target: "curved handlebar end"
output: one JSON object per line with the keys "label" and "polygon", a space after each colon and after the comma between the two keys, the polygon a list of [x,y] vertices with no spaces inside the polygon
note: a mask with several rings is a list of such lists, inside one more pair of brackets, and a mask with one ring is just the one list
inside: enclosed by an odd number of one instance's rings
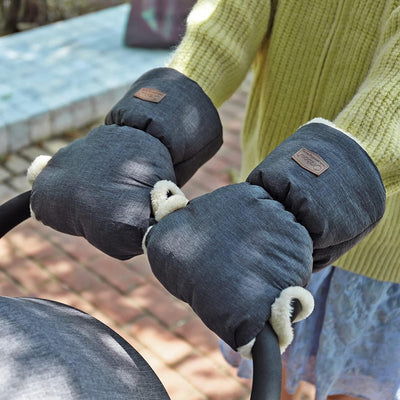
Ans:
{"label": "curved handlebar end", "polygon": [[30,198],[31,192],[30,190],[13,198],[0,206],[0,238],[4,236],[8,232],[20,223],[29,218],[30,216]]}

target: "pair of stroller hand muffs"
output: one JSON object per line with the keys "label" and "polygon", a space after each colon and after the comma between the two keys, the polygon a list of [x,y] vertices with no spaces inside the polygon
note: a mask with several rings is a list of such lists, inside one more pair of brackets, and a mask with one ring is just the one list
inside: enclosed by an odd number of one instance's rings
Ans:
{"label": "pair of stroller hand muffs", "polygon": [[232,347],[249,357],[255,338],[269,320],[278,336],[283,350],[293,337],[290,324],[293,300],[298,298],[302,309],[296,320],[307,316],[313,307],[313,300],[305,289],[312,272],[329,265],[369,233],[384,215],[385,193],[379,171],[359,144],[336,128],[318,120],[303,126],[274,150],[249,176],[246,182],[230,185],[187,202],[175,184],[175,169],[169,151],[159,140],[135,128],[112,125],[99,127],[58,152],[50,161],[42,159],[31,167],[30,176],[34,183],[30,201],[34,215],[44,223],[62,232],[83,236],[99,249],[116,258],[126,259],[141,253],[143,240],[152,271],[169,292],[190,305],[208,327]]}
{"label": "pair of stroller hand muffs", "polygon": [[[189,304],[207,326],[233,348],[249,359],[257,335],[269,320],[278,337],[282,353],[293,339],[292,320],[296,322],[308,316],[314,307],[311,294],[302,287],[307,284],[312,268],[312,243],[306,231],[280,203],[275,201],[259,186],[244,183],[227,186],[189,202],[177,185],[170,180],[160,180],[151,188],[144,184],[153,218],[141,236],[141,245],[147,255],[154,274],[170,293]],[[52,159],[48,156],[40,156],[32,164],[28,171],[28,179],[33,185],[31,200],[32,216],[61,231],[84,236],[84,232],[71,231],[66,220],[57,221],[65,217],[78,226],[83,226],[92,219],[99,218],[98,226],[108,223],[113,227],[119,224],[107,222],[104,218],[120,218],[124,209],[131,214],[133,208],[143,208],[144,197],[132,196],[130,206],[115,202],[115,209],[100,208],[96,197],[102,193],[98,188],[99,184],[93,185],[95,178],[84,177],[83,166],[79,167],[81,182],[71,198],[71,189],[65,181],[65,174],[70,178],[75,172],[67,171],[62,164],[70,156],[69,149],[63,149]],[[114,233],[105,227],[101,230],[109,235],[108,244],[116,242],[120,246],[125,244],[120,237],[127,234],[116,229]],[[83,211],[86,201],[92,205],[91,212]],[[81,208],[82,218],[77,210],[71,211],[72,203]],[[109,216],[94,216],[94,204],[97,214],[104,212]],[[113,186],[116,198],[121,185]],[[95,239],[90,238],[91,243],[100,248]],[[69,164],[78,165],[77,160],[70,160]],[[102,172],[99,165],[95,174]],[[124,241],[137,240],[127,237]]]}

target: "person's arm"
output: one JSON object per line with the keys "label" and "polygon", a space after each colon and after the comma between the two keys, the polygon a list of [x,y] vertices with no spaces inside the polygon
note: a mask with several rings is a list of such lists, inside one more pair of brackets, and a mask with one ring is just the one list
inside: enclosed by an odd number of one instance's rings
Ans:
{"label": "person's arm", "polygon": [[270,26],[271,8],[271,1],[247,0],[199,0],[194,7],[187,20],[187,31],[168,66],[177,70],[197,82],[211,99],[217,108],[234,93],[246,75],[252,63],[258,49]]}
{"label": "person's arm", "polygon": [[222,143],[222,129],[216,108],[235,91],[245,76],[268,29],[270,13],[270,1],[214,0],[200,0],[190,14],[188,31],[170,63],[166,68],[157,68],[149,71],[137,80],[123,97],[106,116],[106,124],[124,126],[141,129],[157,138],[167,147],[171,154],[178,185],[181,186],[187,182],[200,166],[210,159],[217,151]]}
{"label": "person's arm", "polygon": [[366,78],[356,94],[350,102],[333,122],[340,128],[354,136],[370,156],[380,171],[388,196],[400,190],[400,54],[400,6],[393,10],[389,10],[382,29],[379,42],[372,65]]}

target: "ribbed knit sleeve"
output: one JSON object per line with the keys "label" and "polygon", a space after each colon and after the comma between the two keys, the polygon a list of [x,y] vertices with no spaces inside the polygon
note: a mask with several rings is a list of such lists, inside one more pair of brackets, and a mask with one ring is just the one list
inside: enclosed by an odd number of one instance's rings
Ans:
{"label": "ribbed knit sleeve", "polygon": [[211,99],[217,108],[233,94],[245,77],[259,47],[268,30],[271,11],[270,0],[199,0],[194,7],[187,20],[187,31],[168,66],[176,69],[198,83]]}
{"label": "ribbed knit sleeve", "polygon": [[387,10],[383,23],[379,42],[372,65],[366,78],[356,94],[350,102],[333,122],[339,127],[350,133],[358,139],[376,164],[382,176],[388,196],[400,190],[400,6],[391,10]]}

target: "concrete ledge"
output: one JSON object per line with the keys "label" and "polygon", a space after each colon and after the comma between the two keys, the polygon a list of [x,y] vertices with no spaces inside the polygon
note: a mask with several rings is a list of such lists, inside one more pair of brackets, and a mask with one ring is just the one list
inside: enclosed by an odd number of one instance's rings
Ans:
{"label": "concrete ledge", "polygon": [[16,34],[0,38],[0,76],[5,78],[0,80],[0,155],[20,149],[28,144],[54,136],[67,129],[78,128],[104,116],[127,89],[132,82],[149,69],[165,65],[169,55],[169,51],[126,48],[123,44],[123,37],[130,8],[129,3],[119,6]]}

